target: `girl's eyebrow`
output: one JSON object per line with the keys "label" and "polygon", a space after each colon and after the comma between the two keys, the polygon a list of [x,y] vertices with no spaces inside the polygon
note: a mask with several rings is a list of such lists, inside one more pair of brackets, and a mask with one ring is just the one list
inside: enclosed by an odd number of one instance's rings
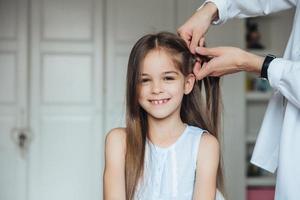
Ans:
{"label": "girl's eyebrow", "polygon": [[[178,75],[179,73],[175,71],[167,71],[162,73],[162,74],[166,75],[170,74],[174,74]],[[139,76],[150,76],[150,75],[146,73],[143,73]]]}
{"label": "girl's eyebrow", "polygon": [[173,73],[177,75],[179,74],[179,73],[175,71],[168,71],[164,72],[165,75],[169,74],[173,74]]}

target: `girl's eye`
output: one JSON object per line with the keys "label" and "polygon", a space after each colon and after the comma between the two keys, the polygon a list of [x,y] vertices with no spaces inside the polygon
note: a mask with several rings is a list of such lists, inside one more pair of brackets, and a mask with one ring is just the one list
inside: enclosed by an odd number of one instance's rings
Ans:
{"label": "girl's eye", "polygon": [[175,78],[170,76],[166,76],[168,77],[164,77],[164,80],[168,81],[175,80]]}
{"label": "girl's eye", "polygon": [[146,83],[150,81],[150,79],[143,78],[142,80],[141,78],[141,83]]}

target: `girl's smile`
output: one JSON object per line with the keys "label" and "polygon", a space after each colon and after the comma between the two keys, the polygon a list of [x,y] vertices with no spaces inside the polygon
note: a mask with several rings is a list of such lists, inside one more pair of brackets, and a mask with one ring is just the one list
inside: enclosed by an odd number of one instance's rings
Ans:
{"label": "girl's smile", "polygon": [[149,100],[150,102],[151,103],[155,105],[160,105],[165,104],[172,98],[166,98],[164,99],[155,99]]}

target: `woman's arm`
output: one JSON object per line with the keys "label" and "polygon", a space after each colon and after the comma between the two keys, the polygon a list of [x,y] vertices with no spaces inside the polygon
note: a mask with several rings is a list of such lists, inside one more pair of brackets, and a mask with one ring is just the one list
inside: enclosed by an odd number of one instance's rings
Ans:
{"label": "woman's arm", "polygon": [[201,138],[199,146],[199,150],[197,160],[196,176],[196,180],[194,190],[194,200],[215,200],[216,193],[217,173],[219,162],[219,144],[216,138],[210,134],[204,133]]}
{"label": "woman's arm", "polygon": [[218,10],[218,14],[219,20],[218,20],[213,23],[217,24],[226,22],[228,18],[229,19],[237,17],[240,18],[259,16],[267,15],[271,13],[273,13],[291,8],[295,6],[296,6],[298,0],[252,0],[248,1],[242,0],[208,0],[204,3],[208,2],[212,2],[217,6]]}
{"label": "woman's arm", "polygon": [[[201,55],[211,57],[211,60],[203,65],[201,68],[199,66],[193,69],[197,79],[200,80],[207,76],[221,76],[234,73],[241,71],[251,72],[260,75],[260,74],[264,59],[264,57],[258,56],[238,48],[230,47],[217,47],[213,48],[197,47],[196,52]],[[286,99],[300,109],[300,61],[293,61],[281,58],[275,58],[270,64],[268,70],[268,79],[270,84],[274,89],[279,91]]]}
{"label": "woman's arm", "polygon": [[198,10],[194,13],[192,17],[185,22],[178,30],[178,34],[184,39],[193,54],[195,53],[195,48],[198,46],[203,46],[204,40],[202,39],[209,28],[211,23],[215,24],[219,24],[224,23],[229,19],[236,17],[240,18],[266,15],[283,10],[296,6],[298,0],[206,0]]}
{"label": "woman's arm", "polygon": [[124,129],[118,128],[119,129],[114,129],[109,132],[106,137],[105,148],[105,166],[103,180],[104,184],[104,200],[126,200],[125,187],[125,168],[126,134]]}
{"label": "woman's arm", "polygon": [[268,77],[270,84],[273,88],[277,90],[291,103],[298,108],[300,108],[300,62],[298,61],[292,61],[281,58],[276,58],[271,62],[269,67],[268,70]]}
{"label": "woman's arm", "polygon": [[196,47],[196,52],[200,55],[206,56],[212,58],[208,62],[204,62],[202,66],[198,65],[195,66],[193,71],[199,81],[200,80],[207,76],[221,76],[238,72],[243,71],[254,73],[260,75],[264,59],[264,57],[258,56],[241,49],[233,47],[213,47],[215,48]]}

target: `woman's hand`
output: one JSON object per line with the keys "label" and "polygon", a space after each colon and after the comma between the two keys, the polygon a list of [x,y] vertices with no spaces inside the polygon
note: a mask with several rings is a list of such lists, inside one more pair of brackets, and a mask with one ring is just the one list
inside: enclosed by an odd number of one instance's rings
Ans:
{"label": "woman's hand", "polygon": [[184,24],[180,27],[177,31],[181,38],[183,38],[189,47],[191,52],[194,54],[195,52],[195,48],[198,46],[203,46],[204,40],[204,36],[212,22],[217,16],[217,8],[214,3],[208,2],[203,7],[193,14],[193,16]]}
{"label": "woman's hand", "polygon": [[205,62],[201,65],[195,65],[194,69],[194,73],[199,81],[200,80],[207,76],[222,76],[227,74],[231,74],[242,71],[252,72],[259,75],[261,71],[262,63],[263,65],[264,58],[250,53],[238,48],[232,47],[217,47],[213,48],[197,47],[195,52],[200,55],[209,57],[211,59],[207,62]]}

